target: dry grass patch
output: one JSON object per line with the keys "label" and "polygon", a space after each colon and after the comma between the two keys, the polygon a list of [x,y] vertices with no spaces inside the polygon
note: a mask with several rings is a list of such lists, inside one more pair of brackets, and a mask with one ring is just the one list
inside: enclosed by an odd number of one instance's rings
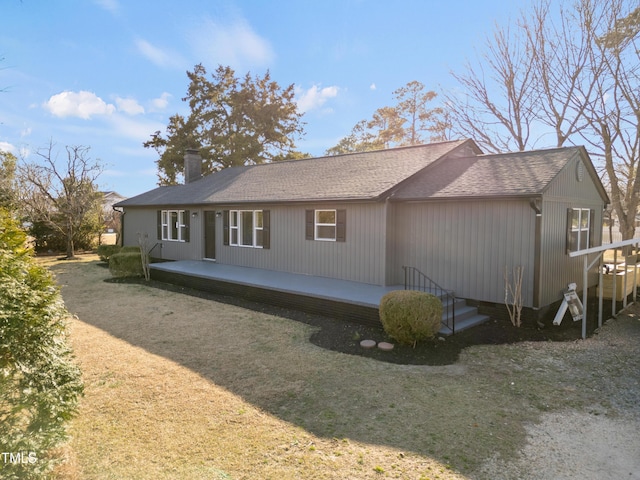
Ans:
{"label": "dry grass patch", "polygon": [[[72,322],[71,339],[85,376],[86,392],[79,417],[72,423],[72,448],[77,478],[314,478],[415,478],[436,479],[484,478],[480,472],[486,458],[513,459],[526,445],[527,425],[536,423],[544,414],[568,408],[587,410],[597,404],[605,414],[614,414],[630,405],[607,402],[603,396],[620,389],[623,380],[602,384],[582,363],[590,360],[589,345],[601,346],[598,368],[613,368],[614,356],[622,357],[636,384],[639,370],[637,350],[612,349],[596,339],[576,344],[568,355],[561,344],[524,344],[467,348],[458,364],[442,367],[393,365],[324,350],[307,342],[313,328],[297,322],[248,309],[140,285],[104,282],[110,274],[94,262],[59,262],[54,265],[68,308],[79,317]],[[630,325],[632,334],[639,338],[637,325]]]}

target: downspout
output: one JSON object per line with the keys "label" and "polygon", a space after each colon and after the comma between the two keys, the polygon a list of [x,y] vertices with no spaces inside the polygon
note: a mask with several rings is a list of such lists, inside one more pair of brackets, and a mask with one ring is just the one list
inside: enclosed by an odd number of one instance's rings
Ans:
{"label": "downspout", "polygon": [[534,197],[536,198],[531,198],[529,203],[535,214],[534,264],[533,279],[533,310],[539,310],[541,303],[541,295],[542,291],[541,278],[542,259],[541,258],[542,234],[542,197]]}
{"label": "downspout", "polygon": [[119,241],[120,246],[123,246],[124,240],[124,217],[125,213],[124,208],[122,210],[118,210],[118,207],[114,206],[112,206],[113,211],[120,213],[120,228],[121,226],[120,235],[120,243]]}
{"label": "downspout", "polygon": [[384,237],[384,265],[383,272],[384,278],[383,283],[385,286],[390,283],[396,283],[394,282],[389,282],[388,273],[390,260],[392,264],[395,264],[395,254],[394,252],[394,259],[390,259],[390,242],[389,235],[392,230],[395,235],[395,228],[393,229],[390,228],[389,208],[390,199],[395,195],[395,191],[385,198],[384,207],[385,232]]}

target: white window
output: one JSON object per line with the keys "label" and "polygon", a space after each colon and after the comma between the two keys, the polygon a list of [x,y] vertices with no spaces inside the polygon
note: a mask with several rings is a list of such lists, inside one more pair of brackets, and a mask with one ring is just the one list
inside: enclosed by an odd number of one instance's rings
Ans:
{"label": "white window", "polygon": [[187,232],[186,234],[187,225],[185,221],[186,217],[186,212],[183,210],[163,210],[161,213],[162,240],[173,241],[179,241],[184,242],[187,238]]}
{"label": "white window", "polygon": [[589,234],[590,236],[590,231],[591,217],[589,209],[573,208],[571,213],[570,234],[570,242],[569,251],[576,251],[588,248],[590,243]]}
{"label": "white window", "polygon": [[229,212],[230,236],[230,245],[238,246],[238,240],[239,236],[238,234],[239,230],[238,217],[238,211],[233,211],[233,210]]}
{"label": "white window", "polygon": [[315,240],[336,241],[336,216],[337,218],[336,210],[315,210]]}
{"label": "white window", "polygon": [[241,210],[231,210],[229,213],[229,244],[235,246],[240,246],[258,248],[263,248],[263,211]]}

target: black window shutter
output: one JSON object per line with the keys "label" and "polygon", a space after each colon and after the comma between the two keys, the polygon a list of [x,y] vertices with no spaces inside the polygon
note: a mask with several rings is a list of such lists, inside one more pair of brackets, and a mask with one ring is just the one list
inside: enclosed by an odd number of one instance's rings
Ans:
{"label": "black window shutter", "polygon": [[346,210],[337,210],[336,219],[336,241],[341,242],[346,242]]}
{"label": "black window shutter", "polygon": [[589,243],[588,248],[593,247],[595,244],[595,229],[594,231],[595,223],[595,210],[591,209],[590,211],[589,222]]}
{"label": "black window shutter", "polygon": [[571,251],[572,239],[572,227],[573,209],[568,207],[567,211],[567,215],[566,236],[566,250],[567,254]]}
{"label": "black window shutter", "polygon": [[224,210],[223,213],[223,245],[228,246],[229,244],[229,210]]}
{"label": "black window shutter", "polygon": [[270,249],[270,210],[263,210],[262,214],[263,218],[263,246],[262,244],[263,249]]}
{"label": "black window shutter", "polygon": [[190,212],[189,210],[185,210],[183,215],[183,219],[185,227],[184,238],[182,239],[186,242],[190,242]]}
{"label": "black window shutter", "polygon": [[157,210],[157,240],[162,240],[162,212],[161,210]]}
{"label": "black window shutter", "polygon": [[314,240],[314,231],[315,225],[314,218],[315,214],[314,210],[305,210],[305,236],[306,240]]}

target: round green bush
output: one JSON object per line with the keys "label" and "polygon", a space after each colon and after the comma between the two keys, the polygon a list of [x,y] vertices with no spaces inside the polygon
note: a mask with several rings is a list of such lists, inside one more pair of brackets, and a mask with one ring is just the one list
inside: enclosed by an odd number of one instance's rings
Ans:
{"label": "round green bush", "polygon": [[434,295],[423,292],[408,290],[400,290],[390,292],[381,298],[379,310],[380,318],[385,332],[399,343],[404,344],[415,345],[419,341],[433,337],[440,330],[443,308],[440,299]]}
{"label": "round green bush", "polygon": [[99,245],[97,251],[97,252],[101,261],[108,263],[111,256],[117,253],[119,253],[122,247],[118,245]]}

